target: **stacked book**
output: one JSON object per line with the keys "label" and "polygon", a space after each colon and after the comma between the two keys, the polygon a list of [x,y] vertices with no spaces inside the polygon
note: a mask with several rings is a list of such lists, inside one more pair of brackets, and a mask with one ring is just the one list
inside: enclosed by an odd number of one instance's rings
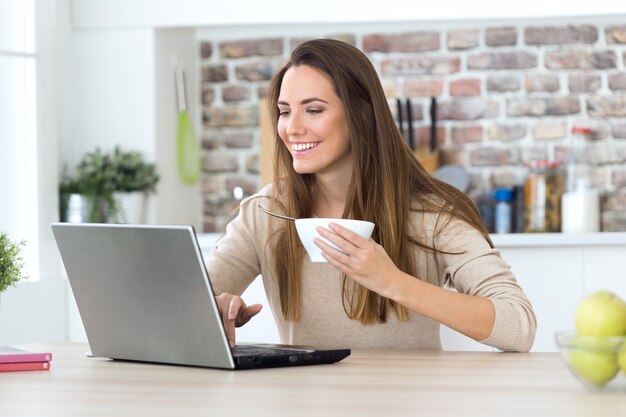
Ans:
{"label": "stacked book", "polygon": [[50,362],[52,358],[52,354],[48,352],[37,352],[27,351],[13,347],[7,346],[0,346],[0,372],[17,371],[44,370],[50,370]]}

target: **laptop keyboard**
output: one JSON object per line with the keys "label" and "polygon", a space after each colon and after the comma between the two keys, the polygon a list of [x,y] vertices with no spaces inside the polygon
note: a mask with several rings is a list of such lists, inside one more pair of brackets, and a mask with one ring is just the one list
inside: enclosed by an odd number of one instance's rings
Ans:
{"label": "laptop keyboard", "polygon": [[232,351],[233,356],[270,356],[283,355],[300,354],[311,351],[307,349],[296,349],[284,348],[265,346],[256,346],[238,345],[233,348]]}

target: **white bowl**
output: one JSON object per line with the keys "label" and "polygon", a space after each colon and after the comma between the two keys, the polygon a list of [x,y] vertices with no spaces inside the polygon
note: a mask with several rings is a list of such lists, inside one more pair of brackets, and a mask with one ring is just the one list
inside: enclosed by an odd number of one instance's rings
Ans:
{"label": "white bowl", "polygon": [[312,262],[328,262],[322,255],[322,251],[313,241],[314,238],[319,238],[339,250],[336,246],[318,234],[316,230],[317,225],[328,229],[328,224],[332,222],[336,223],[358,234],[368,240],[374,230],[374,225],[372,222],[350,219],[326,218],[302,218],[295,221],[296,228],[299,236]]}

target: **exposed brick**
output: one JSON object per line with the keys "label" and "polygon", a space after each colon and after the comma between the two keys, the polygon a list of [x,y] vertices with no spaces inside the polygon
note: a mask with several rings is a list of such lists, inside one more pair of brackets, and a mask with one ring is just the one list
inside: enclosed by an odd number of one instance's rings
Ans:
{"label": "exposed brick", "polygon": [[213,173],[236,172],[239,167],[238,160],[237,156],[233,155],[226,155],[222,152],[214,151],[203,157],[202,165],[204,172]]}
{"label": "exposed brick", "polygon": [[258,123],[257,107],[248,107],[230,106],[228,107],[209,107],[204,109],[203,114],[203,122],[205,127],[229,127],[256,126]]}
{"label": "exposed brick", "polygon": [[567,125],[565,121],[561,120],[547,120],[541,121],[535,123],[532,128],[532,133],[534,138],[542,140],[547,139],[556,139],[563,138],[567,136]]}
{"label": "exposed brick", "polygon": [[517,44],[517,29],[514,27],[499,27],[497,28],[487,28],[485,35],[485,41],[486,45],[490,47],[507,46],[511,46]]}
{"label": "exposed brick", "polygon": [[230,42],[224,42],[219,45],[220,53],[223,58],[239,58],[255,56],[279,56],[283,54],[283,38],[274,38],[272,39],[262,39],[246,40]]}
{"label": "exposed brick", "polygon": [[568,78],[569,91],[573,93],[590,93],[597,92],[601,87],[601,76],[594,74],[571,74]]}
{"label": "exposed brick", "polygon": [[618,171],[614,171],[611,176],[611,181],[615,189],[619,189],[626,188],[626,171],[622,170]]}
{"label": "exposed brick", "polygon": [[438,50],[440,47],[440,40],[439,33],[435,31],[419,32],[397,34],[377,34],[367,35],[363,37],[363,49],[365,53],[378,52],[420,52]]}
{"label": "exposed brick", "polygon": [[553,44],[557,45],[566,44],[592,44],[596,42],[598,38],[598,30],[595,26],[587,25],[571,25],[566,27],[556,27],[552,26],[546,27],[529,27],[525,29],[524,34],[525,43],[529,45],[549,45]]}
{"label": "exposed brick", "polygon": [[451,81],[449,85],[449,92],[451,96],[476,96],[481,95],[481,83],[479,79],[462,79]]}
{"label": "exposed brick", "polygon": [[569,50],[549,52],[546,53],[545,62],[546,67],[552,69],[605,69],[616,68],[617,64],[617,57],[614,51],[595,51],[576,49],[574,50]]}
{"label": "exposed brick", "polygon": [[470,49],[478,46],[479,34],[479,30],[475,29],[470,30],[455,30],[448,33],[447,44],[448,49],[453,50],[461,50]]}
{"label": "exposed brick", "polygon": [[396,97],[400,95],[399,93],[399,89],[395,78],[386,77],[382,77],[380,80],[386,97]]}
{"label": "exposed brick", "polygon": [[204,105],[209,104],[214,102],[215,98],[215,91],[208,82],[202,82],[201,85],[201,103]]}
{"label": "exposed brick", "polygon": [[212,44],[211,42],[207,41],[201,41],[200,44],[200,53],[201,59],[207,59],[211,57],[213,49]]}
{"label": "exposed brick", "polygon": [[525,76],[525,88],[527,92],[555,92],[559,91],[560,87],[559,80],[558,76],[554,74],[529,74]]}
{"label": "exposed brick", "polygon": [[512,98],[507,101],[507,116],[555,116],[575,114],[580,113],[580,103],[577,97],[558,97],[554,98]]}
{"label": "exposed brick", "polygon": [[527,146],[519,148],[520,156],[520,162],[524,165],[528,165],[531,161],[544,160],[548,160],[548,149],[544,146]]}
{"label": "exposed brick", "polygon": [[626,44],[626,24],[621,26],[615,26],[609,27],[605,29],[605,34],[606,40],[608,44]]}
{"label": "exposed brick", "polygon": [[587,98],[587,107],[589,116],[594,117],[626,117],[626,96],[611,96],[609,97],[598,96]]}
{"label": "exposed brick", "polygon": [[250,173],[251,174],[260,174],[260,161],[258,153],[257,155],[253,155],[249,156],[246,160],[246,172]]}
{"label": "exposed brick", "polygon": [[487,79],[487,90],[491,92],[499,92],[516,91],[520,90],[520,83],[519,76],[515,75],[490,75]]}
{"label": "exposed brick", "polygon": [[608,82],[609,88],[612,90],[626,90],[626,73],[616,73],[618,74],[613,74],[609,75]]}
{"label": "exposed brick", "polygon": [[381,74],[384,76],[396,76],[429,75],[450,74],[460,71],[460,58],[452,56],[438,57],[416,56],[408,58],[393,58],[381,60]]}
{"label": "exposed brick", "polygon": [[525,136],[527,131],[525,124],[511,124],[498,123],[491,125],[488,132],[488,136],[490,140],[505,141],[509,141],[521,139]]}
{"label": "exposed brick", "polygon": [[[414,142],[416,146],[421,145],[430,145],[431,130],[430,126],[422,126],[413,129],[414,135]],[[445,130],[442,126],[437,126],[436,129],[437,142],[438,146],[440,146],[445,143],[446,135]]]}
{"label": "exposed brick", "polygon": [[223,144],[223,139],[219,131],[215,130],[212,130],[203,132],[202,139],[202,148],[207,150],[211,150],[219,147]]}
{"label": "exposed brick", "polygon": [[257,93],[259,98],[262,99],[266,98],[269,92],[269,84],[267,83],[260,85],[257,88],[258,93]]}
{"label": "exposed brick", "polygon": [[246,132],[240,131],[236,132],[225,134],[225,145],[230,148],[249,148],[253,145],[254,141],[254,135],[250,132]]}
{"label": "exposed brick", "polygon": [[453,144],[457,144],[476,143],[482,142],[483,138],[483,127],[480,125],[472,125],[470,126],[453,126],[451,130],[451,139]]}
{"label": "exposed brick", "polygon": [[218,176],[213,175],[211,176],[203,176],[200,181],[201,185],[201,194],[213,194],[221,191],[222,187],[222,182]]}
{"label": "exposed brick", "polygon": [[472,166],[502,166],[515,164],[517,159],[514,150],[507,148],[502,148],[486,147],[484,148],[480,148],[470,151],[470,162]]}
{"label": "exposed brick", "polygon": [[277,71],[278,67],[277,62],[264,61],[249,64],[239,65],[235,67],[236,79],[244,81],[269,81]]}
{"label": "exposed brick", "polygon": [[234,195],[233,189],[236,187],[240,187],[243,191],[243,198],[247,197],[253,194],[258,190],[259,184],[259,179],[254,177],[248,177],[237,176],[226,179],[226,190],[229,191]]}
{"label": "exposed brick", "polygon": [[222,97],[225,102],[233,102],[249,100],[251,95],[248,87],[240,86],[224,86],[222,90]]}
{"label": "exposed brick", "polygon": [[222,216],[225,214],[230,214],[231,216],[238,210],[239,206],[239,201],[234,199],[230,197],[227,198],[209,197],[204,201],[204,214],[211,216]]}
{"label": "exposed brick", "polygon": [[499,106],[497,102],[478,98],[469,98],[467,99],[461,99],[448,102],[443,102],[439,103],[438,119],[445,120],[473,120],[483,118],[491,118],[499,116]]}
{"label": "exposed brick", "polygon": [[205,64],[201,66],[201,81],[210,82],[222,82],[228,80],[228,69],[226,65],[222,64],[216,65],[211,65]]}
{"label": "exposed brick", "polygon": [[537,65],[537,56],[528,52],[491,52],[487,53],[482,53],[468,56],[468,69],[475,69],[486,70],[490,69],[494,70],[509,69],[526,69],[535,68]]}
{"label": "exposed brick", "polygon": [[407,79],[404,84],[404,95],[408,97],[419,96],[429,97],[442,95],[443,89],[443,79],[427,79],[421,78],[415,79]]}
{"label": "exposed brick", "polygon": [[616,138],[626,138],[626,122],[621,121],[619,122],[614,122],[611,126],[611,132],[613,137]]}

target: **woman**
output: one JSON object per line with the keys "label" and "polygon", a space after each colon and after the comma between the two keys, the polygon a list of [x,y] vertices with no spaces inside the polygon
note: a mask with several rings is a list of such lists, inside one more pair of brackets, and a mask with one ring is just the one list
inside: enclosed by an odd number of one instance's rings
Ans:
{"label": "woman", "polygon": [[[241,326],[261,310],[260,304],[247,306],[239,296],[258,274],[262,274],[265,289],[283,343],[360,348],[441,349],[439,330],[440,323],[474,339],[502,350],[527,351],[532,347],[536,326],[533,309],[509,268],[491,242],[475,206],[462,192],[428,175],[405,144],[395,124],[375,69],[361,50],[336,40],[311,40],[296,47],[289,62],[274,76],[269,93],[270,110],[277,134],[274,183],[242,202],[238,216],[231,222],[207,263],[229,340],[234,347],[236,326]],[[303,249],[292,222],[269,217],[257,208],[257,203],[293,217],[341,217],[368,220],[377,226],[368,241],[335,224],[317,232],[344,250],[345,254],[317,240],[328,263],[311,263]]]}

